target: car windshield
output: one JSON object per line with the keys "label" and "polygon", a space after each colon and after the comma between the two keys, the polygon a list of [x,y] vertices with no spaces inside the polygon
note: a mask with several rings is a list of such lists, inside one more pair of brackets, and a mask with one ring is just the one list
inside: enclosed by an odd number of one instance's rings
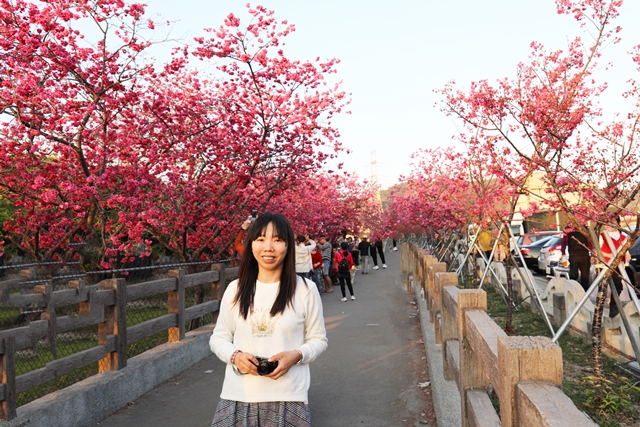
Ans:
{"label": "car windshield", "polygon": [[547,236],[530,244],[525,246],[526,247],[528,248],[533,247],[541,247],[545,245],[548,241],[554,237],[555,236]]}
{"label": "car windshield", "polygon": [[543,248],[547,248],[558,244],[561,243],[562,239],[562,237],[556,236],[551,236],[550,238],[546,240],[546,242],[543,247]]}

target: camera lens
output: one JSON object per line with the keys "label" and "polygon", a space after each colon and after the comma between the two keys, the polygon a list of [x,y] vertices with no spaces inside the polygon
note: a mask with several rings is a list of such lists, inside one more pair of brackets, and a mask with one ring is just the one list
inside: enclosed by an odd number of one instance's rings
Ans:
{"label": "camera lens", "polygon": [[274,371],[278,365],[278,361],[269,362],[267,358],[256,357],[258,360],[257,370],[259,375],[264,376],[264,375],[268,375]]}

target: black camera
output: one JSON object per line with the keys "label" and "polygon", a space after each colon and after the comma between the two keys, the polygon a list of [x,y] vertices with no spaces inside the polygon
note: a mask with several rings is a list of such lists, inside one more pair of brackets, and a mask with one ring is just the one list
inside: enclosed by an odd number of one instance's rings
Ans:
{"label": "black camera", "polygon": [[255,221],[255,220],[257,217],[257,213],[258,213],[257,209],[255,209],[251,211],[251,222]]}
{"label": "black camera", "polygon": [[269,362],[267,358],[259,357],[255,357],[258,361],[257,370],[259,375],[263,376],[268,375],[274,371],[277,367],[278,365],[278,361]]}

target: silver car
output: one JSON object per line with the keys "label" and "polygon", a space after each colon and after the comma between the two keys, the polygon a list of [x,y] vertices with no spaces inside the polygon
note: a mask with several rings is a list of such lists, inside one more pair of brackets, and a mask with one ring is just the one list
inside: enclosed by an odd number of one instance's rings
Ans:
{"label": "silver car", "polygon": [[561,253],[561,248],[562,236],[560,235],[549,239],[540,251],[540,254],[538,258],[538,270],[542,272],[544,271],[547,275],[551,275],[552,273],[551,269],[556,266],[557,266],[562,254]]}

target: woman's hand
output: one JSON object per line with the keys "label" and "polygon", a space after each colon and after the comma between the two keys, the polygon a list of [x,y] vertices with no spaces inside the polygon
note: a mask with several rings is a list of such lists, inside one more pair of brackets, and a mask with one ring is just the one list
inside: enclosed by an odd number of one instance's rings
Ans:
{"label": "woman's hand", "polygon": [[258,375],[257,367],[258,361],[254,356],[248,353],[238,352],[235,357],[234,364],[238,370],[242,373],[254,375]]}
{"label": "woman's hand", "polygon": [[278,365],[276,369],[270,374],[265,376],[267,377],[276,380],[288,372],[290,368],[302,359],[302,355],[300,351],[296,350],[286,351],[278,353],[269,358],[269,361],[273,361],[278,360]]}

